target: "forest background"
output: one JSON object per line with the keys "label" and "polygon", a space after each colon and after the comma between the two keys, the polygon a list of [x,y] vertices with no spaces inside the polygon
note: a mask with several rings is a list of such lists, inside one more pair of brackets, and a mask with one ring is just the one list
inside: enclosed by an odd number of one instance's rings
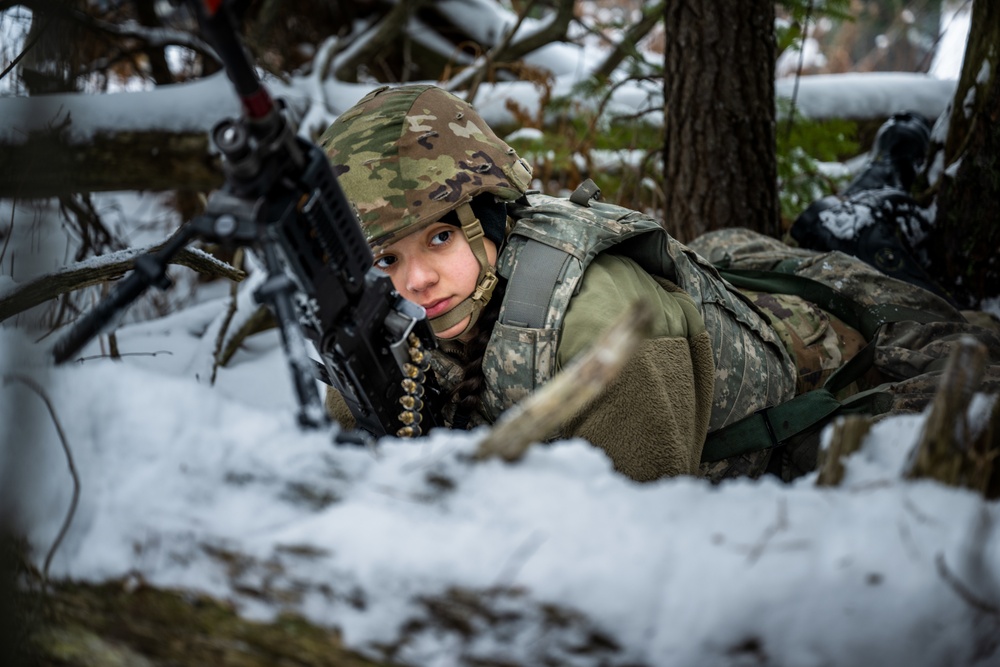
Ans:
{"label": "forest background", "polygon": [[[571,191],[584,177],[595,176],[609,201],[651,212],[681,241],[720,227],[746,226],[780,238],[807,204],[841,188],[862,167],[878,126],[915,96],[905,88],[931,90],[923,72],[948,70],[962,114],[932,106],[925,110],[938,124],[914,195],[933,227],[920,250],[931,271],[964,307],[977,307],[1000,294],[1000,271],[990,249],[1000,246],[988,202],[994,201],[994,136],[997,24],[993,9],[950,0],[711,2],[694,12],[669,3],[613,2],[426,2],[307,2],[293,8],[276,2],[233,2],[256,62],[277,81],[297,87],[304,132],[313,136],[374,84],[434,80],[483,107],[488,118],[535,166],[538,187],[552,193]],[[4,2],[4,93],[57,105],[47,114],[37,106],[10,106],[2,115],[11,122],[0,136],[0,196],[61,196],[69,222],[83,242],[78,258],[125,246],[94,212],[88,193],[117,190],[174,190],[182,221],[198,212],[198,194],[222,182],[203,128],[152,117],[147,124],[106,112],[117,126],[86,127],[66,113],[71,102],[38,94],[156,89],[204,78],[219,69],[181,3]],[[900,96],[898,104],[836,105],[836,98],[855,99],[859,79],[818,77],[864,72],[907,73],[918,78],[868,83]],[[826,100],[808,109],[801,99],[821,81],[827,82]],[[973,55],[961,70],[966,43]],[[944,99],[940,84],[929,95]]]}

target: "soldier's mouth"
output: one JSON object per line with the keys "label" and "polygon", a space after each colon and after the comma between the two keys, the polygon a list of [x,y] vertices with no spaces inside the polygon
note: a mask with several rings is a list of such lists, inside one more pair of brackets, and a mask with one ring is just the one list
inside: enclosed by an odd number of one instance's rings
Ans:
{"label": "soldier's mouth", "polygon": [[430,302],[423,305],[427,318],[432,318],[444,313],[448,310],[448,306],[450,302],[450,298],[446,298]]}

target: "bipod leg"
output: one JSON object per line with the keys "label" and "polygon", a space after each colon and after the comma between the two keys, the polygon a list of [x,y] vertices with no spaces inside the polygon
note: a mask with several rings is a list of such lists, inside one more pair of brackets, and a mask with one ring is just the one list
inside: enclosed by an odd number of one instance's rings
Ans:
{"label": "bipod leg", "polygon": [[306,339],[299,321],[292,296],[297,290],[296,285],[284,270],[273,240],[265,239],[259,245],[263,253],[268,276],[254,294],[257,302],[266,305],[272,310],[278,323],[285,355],[288,362],[299,405],[298,421],[302,427],[315,428],[327,425],[329,421],[319,394],[313,370],[315,363],[308,355]]}
{"label": "bipod leg", "polygon": [[129,275],[118,282],[109,295],[74,323],[66,334],[55,345],[52,352],[56,365],[65,362],[97,335],[116,326],[125,310],[152,285],[165,290],[171,283],[165,271],[169,261],[197,235],[196,226],[184,225],[160,250],[142,255],[136,258],[133,271]]}

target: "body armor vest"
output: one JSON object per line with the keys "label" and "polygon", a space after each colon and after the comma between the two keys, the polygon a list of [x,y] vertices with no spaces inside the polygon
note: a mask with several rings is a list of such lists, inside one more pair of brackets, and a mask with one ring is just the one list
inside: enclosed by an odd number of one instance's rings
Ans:
{"label": "body armor vest", "polygon": [[483,361],[485,388],[482,395],[483,417],[490,422],[554,376],[563,317],[591,261],[601,252],[611,252],[631,259],[652,275],[670,280],[690,295],[701,312],[711,338],[716,367],[715,387],[710,431],[761,408],[787,400],[795,393],[795,366],[774,330],[746,298],[724,281],[712,265],[668,235],[655,220],[639,212],[593,200],[589,191],[578,190],[570,200],[530,193],[526,203],[507,205],[515,224],[497,263],[497,273],[509,281],[501,310]]}

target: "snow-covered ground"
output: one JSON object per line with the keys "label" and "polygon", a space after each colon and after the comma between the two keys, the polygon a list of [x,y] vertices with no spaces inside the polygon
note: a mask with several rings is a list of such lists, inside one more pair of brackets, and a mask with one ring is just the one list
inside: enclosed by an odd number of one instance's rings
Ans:
{"label": "snow-covered ground", "polygon": [[[450,588],[524,590],[530,600],[576,609],[622,646],[622,656],[653,665],[739,665],[740,647],[754,646],[774,664],[815,665],[903,664],[912,666],[998,664],[996,611],[1000,605],[1000,507],[971,493],[923,481],[902,481],[902,473],[923,417],[892,418],[875,427],[862,450],[848,460],[846,480],[839,489],[816,488],[814,475],[787,486],[772,479],[728,482],[718,487],[685,477],[640,486],[615,473],[602,453],[581,440],[536,446],[520,464],[467,461],[482,433],[435,432],[417,443],[386,438],[373,450],[333,445],[330,432],[302,432],[296,425],[288,372],[274,332],[256,336],[211,385],[196,376],[205,348],[198,336],[226,305],[223,298],[120,331],[121,362],[96,357],[53,369],[45,348],[16,330],[0,329],[0,401],[8,501],[13,497],[40,568],[70,508],[74,485],[58,433],[40,397],[20,378],[27,377],[45,387],[79,474],[80,500],[71,524],[51,563],[50,576],[90,581],[131,578],[166,587],[203,591],[232,602],[249,617],[267,619],[288,608],[343,631],[346,644],[361,650],[394,638],[406,622],[427,613],[417,598],[444,594]],[[445,632],[415,638],[400,657],[414,665],[452,665],[460,656],[537,662],[541,650],[559,652],[558,642],[539,645],[538,628],[526,623],[484,633],[471,644]],[[505,603],[523,610],[527,601]]]}
{"label": "snow-covered ground", "polygon": [[[689,477],[638,485],[615,473],[603,453],[581,440],[535,446],[519,464],[468,461],[484,432],[436,432],[417,442],[385,439],[373,450],[334,445],[332,431],[300,431],[287,365],[274,331],[252,336],[212,386],[209,381],[215,326],[229,301],[223,288],[168,316],[128,325],[117,333],[121,361],[104,358],[96,340],[80,354],[85,359],[53,368],[48,353],[58,334],[41,339],[7,323],[0,330],[0,495],[20,520],[40,569],[50,553],[52,577],[91,581],[122,579],[203,592],[231,601],[244,615],[265,619],[291,609],[322,625],[341,628],[347,646],[371,652],[432,612],[425,601],[457,589],[480,592],[488,603],[514,614],[469,638],[439,628],[410,636],[398,658],[417,666],[505,659],[527,664],[600,664],[598,657],[572,654],[582,632],[598,631],[619,643],[611,664],[630,661],[654,665],[742,665],[764,656],[774,665],[991,665],[1000,662],[996,609],[1000,608],[1000,506],[969,492],[902,478],[924,417],[890,418],[875,427],[861,451],[850,458],[841,488],[816,488],[814,474],[787,486],[773,479],[731,481],[718,487]],[[34,384],[50,399],[79,477],[79,503],[58,549],[52,550],[71,506],[74,484],[58,430]],[[545,604],[583,613],[587,621],[542,631]],[[52,248],[59,228],[45,225],[17,236],[19,247]],[[128,196],[120,207],[156,218],[155,198]],[[136,243],[156,234],[155,228],[134,235]],[[985,398],[973,406],[979,416],[988,408]]]}

